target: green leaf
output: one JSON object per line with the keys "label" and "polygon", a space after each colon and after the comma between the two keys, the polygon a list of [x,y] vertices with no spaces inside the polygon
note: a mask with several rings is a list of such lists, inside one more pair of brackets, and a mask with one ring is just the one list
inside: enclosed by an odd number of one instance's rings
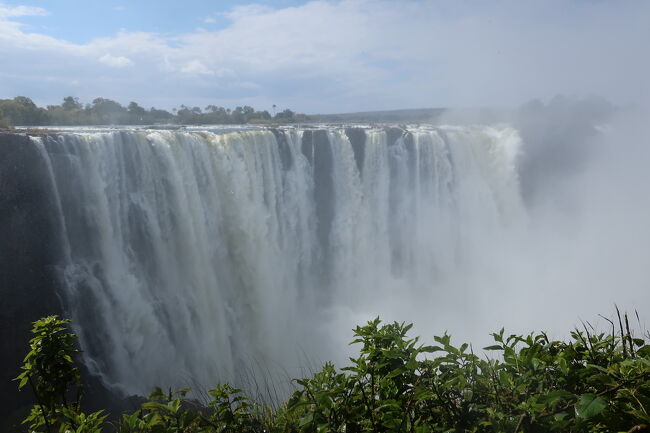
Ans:
{"label": "green leaf", "polygon": [[493,345],[485,347],[484,346],[483,350],[502,350],[503,347],[500,345]]}
{"label": "green leaf", "polygon": [[575,406],[576,416],[580,418],[587,419],[591,418],[598,415],[606,408],[607,404],[606,400],[601,397],[591,393],[587,393],[580,396],[579,400]]}
{"label": "green leaf", "polygon": [[313,414],[312,413],[308,413],[308,414],[301,418],[299,424],[300,427],[302,427],[312,422],[313,418]]}
{"label": "green leaf", "polygon": [[568,417],[568,413],[566,412],[561,412],[554,415],[554,419],[557,421],[561,421]]}
{"label": "green leaf", "polygon": [[421,352],[425,352],[430,353],[438,351],[443,351],[444,349],[439,346],[424,346],[420,348],[420,349]]}

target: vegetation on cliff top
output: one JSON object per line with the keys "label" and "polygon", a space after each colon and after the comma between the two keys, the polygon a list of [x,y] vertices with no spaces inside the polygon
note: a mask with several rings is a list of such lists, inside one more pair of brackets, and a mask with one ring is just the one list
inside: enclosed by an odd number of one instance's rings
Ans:
{"label": "vegetation on cliff top", "polygon": [[97,433],[101,431],[166,433],[187,432],[573,432],[648,432],[650,423],[650,351],[648,335],[638,338],[631,334],[626,315],[610,333],[597,333],[587,327],[573,332],[569,341],[553,341],[544,333],[525,336],[504,334],[504,330],[493,334],[494,344],[483,349],[497,355],[491,358],[475,353],[469,345],[454,346],[449,335],[437,336],[433,345],[425,345],[407,335],[412,325],[397,323],[383,325],[378,318],[354,329],[354,343],[360,345],[359,354],[345,369],[337,370],[330,362],[311,377],[296,381],[297,389],[287,402],[275,408],[253,401],[240,390],[224,383],[209,391],[210,401],[205,404],[186,398],[187,389],[174,393],[156,389],[139,409],[108,422],[105,412],[84,413],[79,390],[79,371],[74,364],[75,336],[66,330],[67,322],[52,316],[35,322],[29,352],[17,380],[20,387],[31,386],[37,400],[26,421],[31,432],[80,432]]}
{"label": "vegetation on cliff top", "polygon": [[78,99],[71,96],[65,97],[61,105],[50,105],[45,108],[38,107],[30,98],[19,96],[12,99],[0,99],[0,129],[3,124],[27,126],[43,125],[73,125],[109,125],[114,124],[132,125],[155,124],[230,124],[283,123],[303,122],[309,120],[306,115],[296,113],[289,109],[276,112],[276,105],[273,106],[273,116],[267,111],[258,111],[249,106],[238,107],[231,109],[213,105],[209,105],[204,109],[182,105],[172,113],[152,107],[148,109],[141,107],[137,102],[131,102],[125,107],[115,101],[99,97],[95,99],[89,104],[82,104]]}

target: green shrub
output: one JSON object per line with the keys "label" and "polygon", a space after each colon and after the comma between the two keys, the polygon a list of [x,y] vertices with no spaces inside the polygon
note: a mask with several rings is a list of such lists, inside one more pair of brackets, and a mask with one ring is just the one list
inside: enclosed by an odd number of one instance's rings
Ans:
{"label": "green shrub", "polygon": [[13,129],[13,125],[10,119],[7,117],[0,116],[0,129],[9,129],[9,130]]}
{"label": "green shrub", "polygon": [[[22,372],[15,380],[19,381],[19,389],[29,384],[35,395],[36,403],[23,423],[29,423],[30,432],[49,432],[75,430],[79,432],[98,432],[105,417],[99,412],[87,416],[80,411],[81,396],[80,373],[74,362],[75,355],[79,353],[75,346],[77,336],[65,329],[70,320],[60,320],[56,315],[46,317],[34,322],[32,330],[34,336],[30,341],[30,349],[21,368]],[[77,392],[75,400],[68,400],[75,387]]]}
{"label": "green shrub", "polygon": [[[504,334],[504,330],[493,334],[494,344],[483,349],[498,354],[493,358],[479,356],[466,344],[453,346],[449,335],[435,336],[433,345],[420,344],[419,339],[407,337],[412,325],[402,323],[382,324],[378,318],[354,329],[354,344],[360,344],[359,355],[351,360],[351,365],[338,371],[330,362],[311,377],[296,381],[298,388],[286,403],[275,409],[254,402],[238,390],[225,383],[208,392],[212,399],[206,406],[185,397],[188,390],[164,393],[158,387],[137,412],[123,415],[113,426],[119,433],[214,432],[315,432],[627,432],[648,430],[650,423],[650,347],[644,338],[633,338],[629,329],[608,335],[574,331],[569,341],[552,341],[543,333],[525,336]],[[67,404],[64,399],[69,386],[78,386],[78,372],[72,362],[74,336],[63,329],[66,322],[51,316],[35,323],[31,349],[19,378],[21,387],[30,382],[38,400],[28,421],[32,431],[68,431],[97,433],[106,426],[102,412],[84,415],[79,404]]]}

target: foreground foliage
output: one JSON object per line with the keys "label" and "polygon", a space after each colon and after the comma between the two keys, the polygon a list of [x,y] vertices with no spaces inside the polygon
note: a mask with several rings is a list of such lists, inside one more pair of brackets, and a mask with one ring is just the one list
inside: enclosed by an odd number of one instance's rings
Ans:
{"label": "foreground foliage", "polygon": [[30,385],[36,396],[36,403],[26,421],[33,432],[85,432],[116,431],[120,433],[231,432],[619,432],[650,431],[650,346],[646,338],[633,338],[628,326],[619,321],[619,333],[612,327],[612,334],[573,331],[569,342],[551,340],[543,333],[525,336],[504,334],[504,330],[493,334],[494,344],[483,349],[495,353],[493,357],[475,354],[469,345],[453,346],[449,335],[437,336],[433,345],[423,345],[407,335],[412,325],[396,323],[382,325],[379,318],[355,329],[353,344],[360,344],[359,356],[351,359],[351,365],[338,371],[330,362],[311,377],[296,381],[297,389],[286,403],[275,409],[253,401],[240,390],[224,383],[209,392],[211,400],[206,406],[186,397],[188,389],[173,393],[156,389],[137,411],[109,423],[102,411],[90,414],[82,412],[80,397],[70,404],[66,398],[79,382],[79,373],[73,362],[75,336],[66,330],[67,321],[51,316],[35,322],[30,348],[18,380],[20,387]]}

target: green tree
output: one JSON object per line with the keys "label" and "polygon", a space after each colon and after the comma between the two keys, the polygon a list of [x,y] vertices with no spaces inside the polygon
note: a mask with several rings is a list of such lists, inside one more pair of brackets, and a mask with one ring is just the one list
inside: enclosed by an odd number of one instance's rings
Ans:
{"label": "green tree", "polygon": [[68,97],[65,97],[63,103],[60,105],[64,108],[63,109],[67,111],[80,110],[84,107],[82,105],[79,101],[78,98],[70,96],[66,96]]}
{"label": "green tree", "polygon": [[167,123],[174,119],[174,115],[166,110],[156,109],[155,107],[151,107],[149,111],[149,115],[152,122],[157,123]]}
{"label": "green tree", "polygon": [[293,122],[295,113],[291,110],[289,109],[285,109],[275,115],[275,119],[280,121],[283,122]]}
{"label": "green tree", "polygon": [[100,97],[93,100],[89,111],[91,112],[93,120],[98,124],[121,124],[125,117],[123,114],[127,111],[118,102]]}
{"label": "green tree", "polygon": [[241,124],[246,122],[246,119],[243,107],[237,106],[231,113],[231,117],[232,123],[237,124]]}
{"label": "green tree", "polygon": [[145,122],[149,120],[149,116],[148,115],[147,110],[142,107],[135,102],[131,101],[127,107],[128,117],[128,123],[132,124],[136,124]]}
{"label": "green tree", "polygon": [[35,125],[43,125],[49,122],[48,116],[45,110],[36,106],[34,102],[30,98],[22,96],[18,96],[10,100],[0,100],[0,118],[5,118],[9,119],[8,123],[15,125],[24,125],[28,126]]}

